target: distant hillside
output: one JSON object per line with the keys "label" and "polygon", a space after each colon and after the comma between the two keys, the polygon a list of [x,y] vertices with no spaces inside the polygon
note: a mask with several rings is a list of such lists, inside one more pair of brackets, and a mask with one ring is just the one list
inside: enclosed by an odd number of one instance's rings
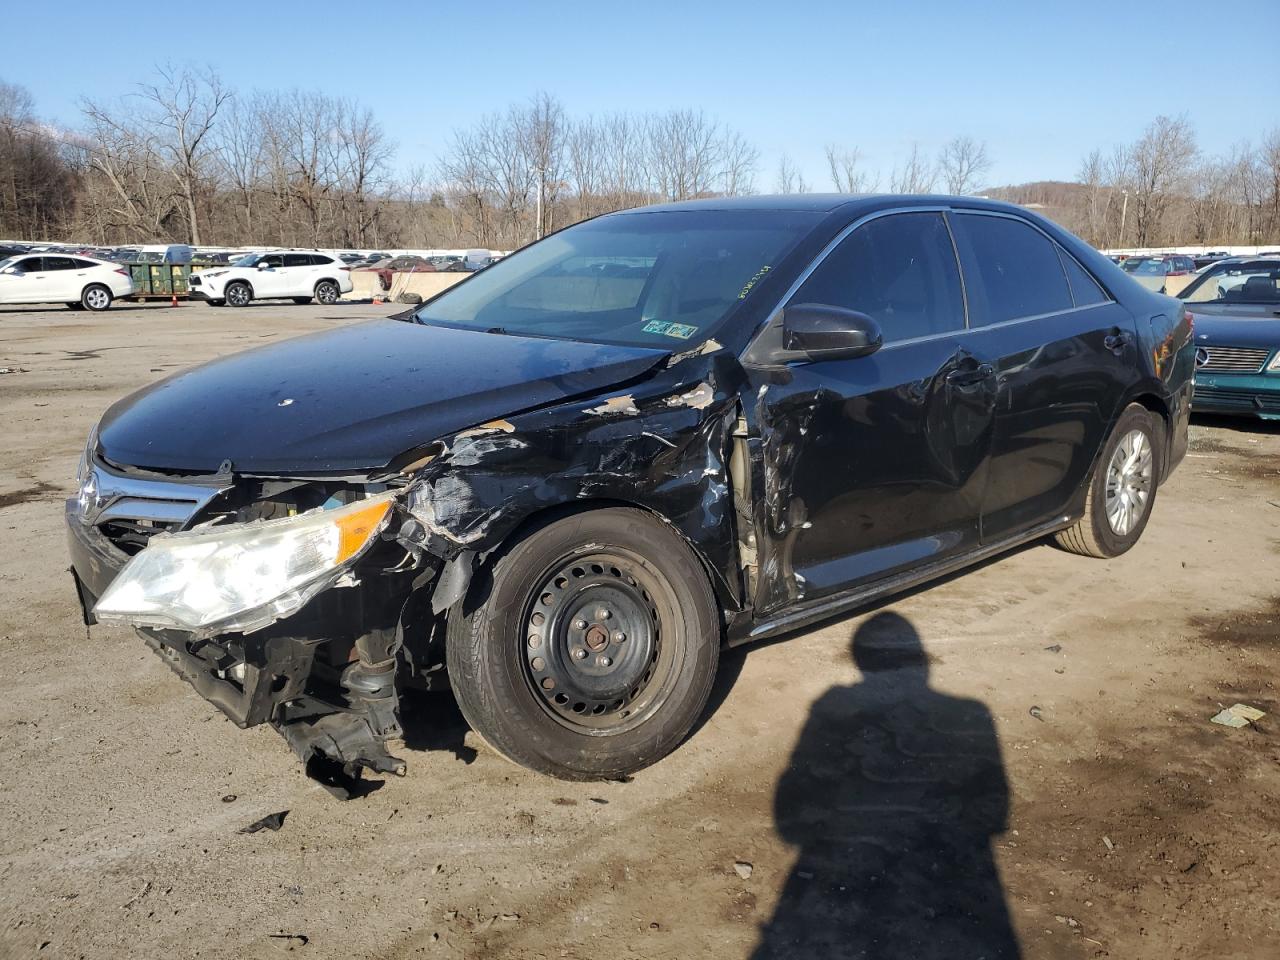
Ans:
{"label": "distant hillside", "polygon": [[988,188],[980,193],[989,197],[1029,206],[1069,208],[1085,203],[1087,196],[1087,187],[1080,183],[1057,181],[1039,181],[1029,183]]}

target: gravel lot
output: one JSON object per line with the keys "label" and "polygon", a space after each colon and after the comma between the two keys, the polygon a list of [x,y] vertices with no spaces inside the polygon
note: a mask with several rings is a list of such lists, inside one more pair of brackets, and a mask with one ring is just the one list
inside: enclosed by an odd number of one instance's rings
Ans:
{"label": "gravel lot", "polygon": [[[1280,702],[1275,685],[1280,658],[1280,428],[1237,421],[1196,421],[1191,454],[1161,493],[1143,542],[1120,560],[1101,563],[1038,544],[892,602],[786,640],[728,654],[708,718],[675,755],[625,783],[567,784],[542,778],[502,761],[467,731],[447,694],[413,701],[406,778],[344,805],[305,779],[284,742],[269,728],[239,731],[172,674],[128,630],[81,625],[67,568],[61,510],[87,430],[111,401],[178,368],[273,340],[393,312],[397,307],[257,305],[238,311],[192,306],[115,307],[104,315],[0,307],[0,366],[22,371],[0,374],[0,639],[6,659],[0,678],[0,805],[8,811],[0,841],[0,955],[8,957],[327,957],[660,958],[785,956],[795,936],[831,935],[828,945],[796,956],[1266,958],[1280,956]],[[1209,724],[1216,711],[1239,701],[1269,712],[1252,729]],[[896,641],[898,660],[849,655],[858,630]],[[259,816],[289,810],[279,832],[237,833]]]}

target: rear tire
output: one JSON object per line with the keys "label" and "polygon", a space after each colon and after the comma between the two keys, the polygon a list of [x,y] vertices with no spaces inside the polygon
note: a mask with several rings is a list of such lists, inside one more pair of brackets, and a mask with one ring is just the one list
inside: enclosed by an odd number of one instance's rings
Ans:
{"label": "rear tire", "polygon": [[1157,493],[1164,433],[1163,422],[1139,404],[1130,404],[1115,425],[1099,457],[1090,480],[1083,515],[1075,524],[1055,535],[1056,543],[1067,551],[1095,558],[1113,558],[1128,551],[1140,538],[1150,517]]}
{"label": "rear tire", "polygon": [[529,769],[566,780],[614,779],[656,762],[681,744],[705,709],[717,667],[721,634],[719,612],[706,573],[688,545],[674,532],[638,509],[608,508],[574,515],[537,528],[477,575],[470,596],[450,612],[447,640],[447,664],[452,688],[467,722],[498,752]]}
{"label": "rear tire", "polygon": [[252,291],[247,283],[237,281],[227,285],[224,291],[224,299],[226,304],[233,307],[245,307],[252,301]]}
{"label": "rear tire", "polygon": [[113,296],[109,288],[100,284],[91,284],[82,291],[81,304],[85,309],[95,312],[105,311],[109,308],[113,300]]}
{"label": "rear tire", "polygon": [[333,281],[323,280],[316,284],[315,291],[315,298],[320,304],[327,305],[332,305],[338,301],[340,294],[339,288]]}

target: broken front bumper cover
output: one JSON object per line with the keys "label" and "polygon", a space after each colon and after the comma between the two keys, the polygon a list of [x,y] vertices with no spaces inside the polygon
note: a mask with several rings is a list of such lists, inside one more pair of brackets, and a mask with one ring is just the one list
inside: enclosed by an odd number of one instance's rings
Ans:
{"label": "broken front bumper cover", "polygon": [[367,791],[361,780],[362,769],[403,776],[407,764],[387,751],[387,742],[402,735],[396,708],[394,660],[379,669],[355,661],[334,679],[342,690],[322,699],[314,695],[313,677],[325,672],[316,655],[324,640],[309,637],[253,636],[233,641],[197,640],[169,631],[138,630],[149,647],[178,675],[241,729],[269,722],[304,762],[307,774],[343,800]]}

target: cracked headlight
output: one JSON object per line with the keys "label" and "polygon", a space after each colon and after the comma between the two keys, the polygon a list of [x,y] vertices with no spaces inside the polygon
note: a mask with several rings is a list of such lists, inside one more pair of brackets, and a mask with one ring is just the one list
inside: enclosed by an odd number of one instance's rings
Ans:
{"label": "cracked headlight", "polygon": [[296,612],[315,595],[335,583],[376,538],[390,515],[394,494],[384,494],[335,509],[311,511],[291,518],[243,523],[153,537],[146,548],[131,558],[97,603],[93,613],[100,621],[185,630],[204,636],[225,632],[251,632]]}

